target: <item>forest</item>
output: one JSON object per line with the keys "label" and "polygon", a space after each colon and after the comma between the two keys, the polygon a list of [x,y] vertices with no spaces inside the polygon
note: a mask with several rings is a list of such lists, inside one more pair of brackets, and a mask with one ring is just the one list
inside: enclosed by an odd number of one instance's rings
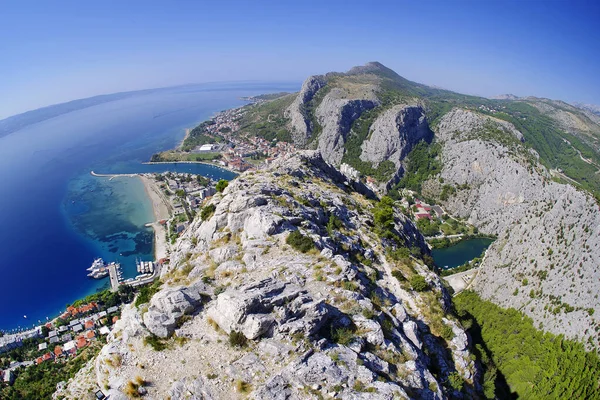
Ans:
{"label": "forest", "polygon": [[540,331],[534,327],[533,320],[514,309],[504,309],[488,301],[481,299],[475,292],[465,291],[454,298],[454,306],[457,314],[474,341],[475,353],[482,365],[484,373],[484,390],[487,398],[554,399],[599,399],[598,383],[600,379],[600,357],[595,353],[586,351],[583,344],[563,337]]}

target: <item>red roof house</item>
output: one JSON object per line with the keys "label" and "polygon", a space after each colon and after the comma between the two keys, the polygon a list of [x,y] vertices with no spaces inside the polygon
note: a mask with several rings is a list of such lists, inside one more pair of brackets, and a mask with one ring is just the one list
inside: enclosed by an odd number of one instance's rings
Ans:
{"label": "red roof house", "polygon": [[431,217],[429,213],[423,212],[418,212],[420,213],[415,213],[415,217],[417,220],[425,218],[430,219],[431,219]]}
{"label": "red roof house", "polygon": [[87,342],[85,338],[81,337],[77,340],[76,345],[78,350],[79,349],[86,347],[88,343]]}

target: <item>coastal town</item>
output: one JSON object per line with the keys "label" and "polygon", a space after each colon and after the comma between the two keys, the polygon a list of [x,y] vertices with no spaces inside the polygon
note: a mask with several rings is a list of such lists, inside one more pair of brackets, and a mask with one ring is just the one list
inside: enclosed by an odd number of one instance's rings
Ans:
{"label": "coastal town", "polygon": [[93,174],[100,178],[136,177],[141,179],[152,204],[155,221],[148,224],[155,229],[155,261],[137,261],[137,274],[135,278],[123,279],[119,264],[115,263],[104,264],[103,260],[97,258],[88,270],[90,279],[110,279],[110,289],[97,295],[100,300],[69,306],[58,317],[27,330],[20,330],[14,333],[0,332],[0,384],[11,385],[25,368],[46,363],[66,363],[76,358],[89,347],[97,347],[106,342],[106,337],[111,331],[112,325],[118,321],[120,314],[120,304],[132,301],[136,289],[151,284],[160,276],[162,266],[169,263],[170,245],[182,234],[199,211],[205,201],[227,185],[200,175],[167,172],[152,174],[103,175]]}
{"label": "coastal town", "polygon": [[240,126],[240,122],[249,110],[244,106],[220,112],[209,120],[204,122],[192,130],[187,130],[185,139],[178,150],[155,154],[152,158],[152,162],[170,162],[179,161],[207,163],[228,169],[234,172],[242,172],[259,168],[270,163],[276,158],[295,153],[297,149],[293,144],[286,141],[275,139],[269,141],[262,137],[252,134]]}
{"label": "coastal town", "polygon": [[112,325],[118,321],[120,316],[120,311],[119,301],[115,302],[114,298],[107,303],[94,301],[76,306],[68,306],[62,314],[53,320],[26,331],[0,336],[0,382],[10,386],[21,370],[33,365],[38,365],[49,362],[65,363],[79,355],[91,346],[101,345],[106,342],[105,337],[110,333]]}

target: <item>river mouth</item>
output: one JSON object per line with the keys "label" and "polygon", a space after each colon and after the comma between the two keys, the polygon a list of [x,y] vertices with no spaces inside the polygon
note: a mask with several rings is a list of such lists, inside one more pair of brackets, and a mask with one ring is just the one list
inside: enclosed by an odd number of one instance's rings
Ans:
{"label": "river mouth", "polygon": [[449,272],[452,270],[462,266],[476,258],[482,257],[488,247],[493,243],[494,239],[488,238],[473,238],[461,240],[445,248],[433,249],[431,253],[435,264],[440,270]]}

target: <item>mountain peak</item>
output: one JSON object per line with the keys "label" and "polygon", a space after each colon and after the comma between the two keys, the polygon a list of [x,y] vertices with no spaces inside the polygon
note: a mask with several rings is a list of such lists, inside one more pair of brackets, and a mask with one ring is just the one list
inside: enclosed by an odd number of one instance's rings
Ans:
{"label": "mountain peak", "polygon": [[374,74],[394,79],[401,78],[396,72],[385,66],[379,62],[373,61],[374,62],[369,62],[364,65],[360,66],[356,66],[350,69],[345,75],[355,75],[370,74]]}

